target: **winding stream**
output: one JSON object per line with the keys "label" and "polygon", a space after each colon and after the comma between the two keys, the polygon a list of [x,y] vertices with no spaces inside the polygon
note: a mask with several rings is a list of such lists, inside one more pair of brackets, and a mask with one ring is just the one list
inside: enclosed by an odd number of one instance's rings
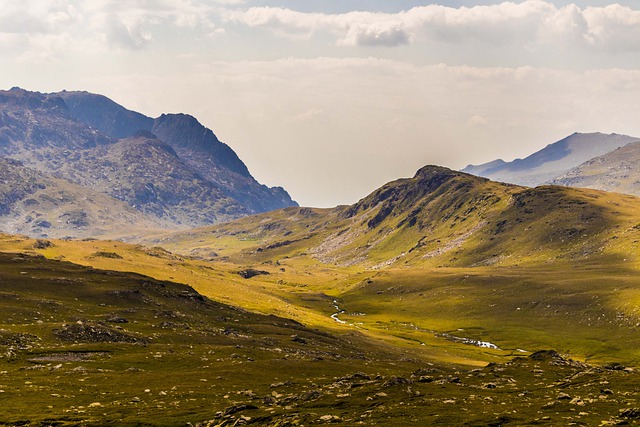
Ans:
{"label": "winding stream", "polygon": [[331,315],[330,317],[337,322],[341,324],[347,324],[347,322],[342,320],[338,318],[338,315],[345,313],[345,310],[340,309],[339,304],[338,306],[338,301],[334,299],[333,301],[333,305],[336,311],[336,312]]}
{"label": "winding stream", "polygon": [[[431,333],[437,337],[448,339],[448,340],[465,344],[472,345],[482,348],[501,350],[498,346],[490,342],[455,336],[447,333],[442,333],[435,331],[422,329],[412,324],[404,324],[404,326],[409,326],[416,330],[419,330]],[[346,313],[346,310],[340,308],[339,303],[337,299],[333,299],[332,302],[335,312],[330,317],[335,321],[341,324],[346,324],[356,326],[343,320],[338,317],[340,315]],[[353,315],[363,316],[367,314],[363,313],[354,313]],[[518,349],[519,352],[527,352],[524,350]]]}

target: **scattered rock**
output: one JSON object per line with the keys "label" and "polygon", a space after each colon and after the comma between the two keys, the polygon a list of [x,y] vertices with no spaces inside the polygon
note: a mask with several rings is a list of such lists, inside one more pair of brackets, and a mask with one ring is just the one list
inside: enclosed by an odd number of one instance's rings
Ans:
{"label": "scattered rock", "polygon": [[324,415],[320,417],[320,421],[325,422],[338,422],[342,420],[339,416],[333,415]]}
{"label": "scattered rock", "polygon": [[302,344],[306,344],[307,342],[304,338],[300,337],[297,335],[292,335],[291,337],[293,342],[296,342]]}
{"label": "scattered rock", "polygon": [[396,385],[410,384],[412,381],[402,377],[396,377],[394,376],[383,384],[383,387],[398,386]]}
{"label": "scattered rock", "polygon": [[45,249],[51,247],[55,246],[54,245],[51,241],[44,239],[37,239],[33,246],[34,249]]}
{"label": "scattered rock", "polygon": [[65,325],[62,329],[58,329],[53,331],[56,336],[64,341],[71,342],[86,342],[90,343],[105,342],[118,342],[139,343],[146,344],[146,340],[137,337],[129,334],[112,329],[104,325],[79,322],[71,325]]}
{"label": "scattered rock", "polygon": [[235,414],[242,411],[249,410],[254,410],[258,409],[258,407],[254,405],[248,404],[241,404],[237,405],[234,405],[229,407],[224,410],[224,415],[230,415]]}
{"label": "scattered rock", "polygon": [[111,323],[128,323],[128,319],[124,317],[114,314],[110,314],[105,317],[105,321]]}
{"label": "scattered rock", "polygon": [[577,397],[575,398],[573,398],[569,403],[573,405],[581,406],[585,406],[585,402],[581,399]]}
{"label": "scattered rock", "polygon": [[539,361],[553,361],[558,360],[563,361],[565,360],[557,351],[553,350],[541,350],[535,352],[529,356],[529,359]]}
{"label": "scattered rock", "polygon": [[237,274],[241,276],[242,278],[247,279],[260,275],[267,275],[271,274],[267,271],[261,270],[257,270],[252,268],[248,268],[237,272]]}
{"label": "scattered rock", "polygon": [[123,257],[118,254],[114,252],[98,251],[91,255],[93,256],[90,257],[98,257],[114,259],[123,259]]}
{"label": "scattered rock", "polygon": [[624,409],[621,409],[619,415],[620,417],[630,419],[640,419],[640,409],[638,408],[628,408]]}
{"label": "scattered rock", "polygon": [[321,395],[321,393],[317,390],[312,390],[304,393],[299,396],[299,399],[304,402],[305,401],[309,401],[318,399]]}

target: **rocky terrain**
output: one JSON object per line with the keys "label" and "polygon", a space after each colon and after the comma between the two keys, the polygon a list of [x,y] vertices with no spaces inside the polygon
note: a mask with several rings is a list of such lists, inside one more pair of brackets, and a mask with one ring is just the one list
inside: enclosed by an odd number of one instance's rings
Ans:
{"label": "rocky terrain", "polygon": [[554,179],[566,173],[571,169],[598,156],[603,155],[630,143],[640,141],[639,138],[624,135],[614,134],[591,133],[587,134],[575,133],[557,142],[553,143],[523,159],[519,159],[509,162],[505,162],[500,159],[480,165],[469,165],[461,171],[498,181],[533,187],[539,185],[552,183]]}
{"label": "rocky terrain", "polygon": [[5,232],[45,237],[50,235],[60,237],[75,235],[106,236],[131,236],[137,233],[152,232],[170,227],[171,223],[146,216],[126,203],[95,190],[91,190],[65,180],[44,175],[39,171],[24,166],[21,162],[6,158],[0,158],[0,222]]}
{"label": "rocky terrain", "polygon": [[[87,192],[97,192],[123,202],[141,213],[140,228],[149,223],[161,224],[168,228],[185,228],[209,224],[295,204],[281,187],[269,188],[258,183],[230,147],[222,143],[193,117],[182,114],[163,115],[155,120],[124,108],[104,97],[83,92],[64,92],[57,94],[42,94],[16,88],[0,92],[0,156],[20,161],[25,166],[38,171],[45,180],[51,177],[85,188]],[[85,229],[64,226],[66,222],[54,222],[45,234],[55,236],[90,236],[95,225],[89,215]],[[29,214],[20,210],[22,205],[5,203],[2,210],[11,212],[15,225],[3,228],[7,231],[23,230],[31,233],[40,231],[15,223],[18,218],[24,218]],[[123,203],[112,203],[102,207],[116,217],[122,214]]]}
{"label": "rocky terrain", "polygon": [[572,169],[553,180],[553,184],[597,189],[628,194],[640,195],[640,142],[628,144],[602,156],[596,157]]}

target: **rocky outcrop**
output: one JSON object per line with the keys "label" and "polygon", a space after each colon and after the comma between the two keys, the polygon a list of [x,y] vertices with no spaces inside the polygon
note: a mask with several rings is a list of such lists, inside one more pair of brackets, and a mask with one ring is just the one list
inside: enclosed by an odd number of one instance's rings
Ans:
{"label": "rocky outcrop", "polygon": [[251,213],[258,213],[297,205],[290,197],[286,191],[280,187],[270,188],[257,182],[251,175],[246,166],[229,146],[219,141],[215,134],[197,121],[194,117],[183,114],[163,114],[154,121],[152,132],[172,147],[180,158],[202,176],[216,185],[228,196],[236,200]]}

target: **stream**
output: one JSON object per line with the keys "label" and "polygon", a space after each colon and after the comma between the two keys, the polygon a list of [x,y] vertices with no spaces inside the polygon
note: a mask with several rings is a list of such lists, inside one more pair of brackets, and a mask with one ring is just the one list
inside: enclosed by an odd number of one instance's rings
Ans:
{"label": "stream", "polygon": [[[413,325],[404,324],[405,326],[409,326],[417,330],[420,330],[431,333],[436,336],[447,339],[451,341],[458,342],[465,344],[472,345],[482,348],[501,350],[498,346],[490,342],[455,336],[447,333],[442,333],[431,330],[424,330]],[[339,315],[346,313],[346,310],[340,308],[339,303],[337,299],[333,299],[332,302],[335,312],[330,317],[335,321],[341,324],[348,324],[352,326],[356,326],[338,318]],[[354,313],[350,315],[364,316],[366,313]],[[519,352],[527,352],[524,350],[518,349]]]}

